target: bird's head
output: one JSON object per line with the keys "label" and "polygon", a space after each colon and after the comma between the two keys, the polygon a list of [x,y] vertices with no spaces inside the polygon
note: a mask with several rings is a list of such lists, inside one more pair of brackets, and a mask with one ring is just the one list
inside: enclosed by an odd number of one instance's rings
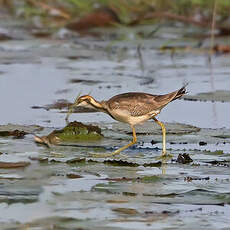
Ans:
{"label": "bird's head", "polygon": [[74,102],[72,106],[75,107],[81,106],[84,107],[90,107],[91,109],[91,105],[96,101],[89,95],[84,95],[79,97],[78,97],[76,101]]}
{"label": "bird's head", "polygon": [[78,96],[75,101],[69,108],[69,110],[66,117],[66,120],[67,122],[70,115],[73,111],[74,107],[78,107],[79,106],[92,109],[99,110],[99,112],[102,108],[103,109],[101,104],[92,97],[93,96],[88,95],[84,95],[82,96]]}

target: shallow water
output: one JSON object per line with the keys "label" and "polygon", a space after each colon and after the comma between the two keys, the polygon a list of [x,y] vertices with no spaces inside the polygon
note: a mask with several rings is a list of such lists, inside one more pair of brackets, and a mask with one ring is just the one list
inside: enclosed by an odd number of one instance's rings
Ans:
{"label": "shallow water", "polygon": [[[0,138],[0,162],[12,163],[29,161],[30,165],[17,168],[0,168],[0,220],[2,229],[35,228],[48,229],[52,227],[70,229],[76,228],[91,229],[225,229],[229,228],[230,200],[229,156],[230,148],[229,102],[213,102],[177,100],[166,107],[158,117],[162,121],[170,123],[166,125],[169,134],[167,138],[167,147],[173,155],[173,159],[161,165],[157,157],[161,155],[161,139],[160,130],[150,122],[139,131],[138,144],[124,151],[125,156],[116,159],[92,158],[90,153],[99,152],[109,152],[126,143],[131,139],[129,127],[112,121],[109,116],[99,113],[81,113],[72,115],[71,120],[98,124],[106,138],[98,143],[84,143],[84,146],[56,146],[49,148],[34,144],[33,135],[26,135],[25,139]],[[115,94],[131,91],[141,91],[156,94],[168,93],[181,87],[185,82],[189,83],[188,87],[189,95],[220,90],[229,90],[230,74],[229,55],[212,56],[212,76],[206,53],[199,52],[176,52],[172,57],[169,51],[160,51],[158,47],[167,43],[193,46],[200,41],[193,39],[187,40],[182,37],[183,28],[164,29],[152,39],[136,39],[134,30],[143,30],[148,32],[149,27],[141,27],[129,32],[131,36],[126,40],[103,40],[123,32],[110,30],[103,31],[104,38],[75,38],[66,40],[56,39],[31,39],[28,33],[22,40],[0,42],[0,69],[1,125],[9,123],[24,125],[36,124],[46,127],[43,131],[31,131],[37,135],[46,135],[56,128],[64,127],[66,114],[59,110],[31,109],[32,106],[43,106],[59,99],[66,99],[72,102],[79,93],[90,94],[99,100],[107,99]],[[175,163],[178,153],[190,153],[193,163],[186,165]],[[180,126],[175,123],[184,123],[203,129],[199,130],[185,125]],[[141,44],[141,58],[137,51],[137,46]],[[76,175],[76,179],[69,179],[68,174]],[[148,131],[152,127],[148,135],[142,134]],[[204,146],[199,145],[201,141],[205,142]],[[152,139],[157,143],[151,144]]]}

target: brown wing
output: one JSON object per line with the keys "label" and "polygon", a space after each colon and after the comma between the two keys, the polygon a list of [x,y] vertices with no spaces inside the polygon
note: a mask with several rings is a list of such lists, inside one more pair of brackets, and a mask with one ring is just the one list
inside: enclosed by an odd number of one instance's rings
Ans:
{"label": "brown wing", "polygon": [[124,110],[129,112],[131,116],[141,116],[146,114],[152,111],[158,110],[158,102],[157,104],[154,100],[156,96],[150,94],[142,93],[127,93],[123,94],[117,95],[108,100],[106,104],[110,110],[114,110],[119,109]]}
{"label": "brown wing", "polygon": [[170,93],[164,95],[160,95],[156,96],[154,100],[155,100],[157,104],[158,102],[159,107],[162,108],[168,104],[168,103],[181,97],[185,94],[187,93],[186,90],[186,85],[184,86],[178,90],[171,93]]}
{"label": "brown wing", "polygon": [[107,101],[106,104],[109,110],[113,110],[120,109],[125,110],[129,112],[131,116],[141,116],[146,114],[152,112],[160,110],[170,102],[182,96],[185,92],[185,87],[182,87],[182,88],[178,90],[168,94],[162,95],[154,95],[145,93],[133,92],[116,95]]}

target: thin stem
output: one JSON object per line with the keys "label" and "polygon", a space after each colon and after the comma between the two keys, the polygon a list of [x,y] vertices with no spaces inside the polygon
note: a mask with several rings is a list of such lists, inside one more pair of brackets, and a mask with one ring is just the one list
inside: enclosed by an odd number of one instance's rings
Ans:
{"label": "thin stem", "polygon": [[212,20],[211,30],[210,45],[210,54],[214,53],[213,52],[214,43],[215,39],[215,35],[216,19],[217,4],[217,0],[215,0],[214,3],[213,11]]}

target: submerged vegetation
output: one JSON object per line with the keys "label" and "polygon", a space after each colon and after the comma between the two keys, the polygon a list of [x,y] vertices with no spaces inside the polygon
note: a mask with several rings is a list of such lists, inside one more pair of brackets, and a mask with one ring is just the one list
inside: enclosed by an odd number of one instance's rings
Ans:
{"label": "submerged vegetation", "polygon": [[226,0],[173,0],[115,0],[117,1],[109,0],[88,0],[84,1],[80,0],[43,0],[39,1],[31,0],[15,0],[13,1],[1,0],[0,4],[18,16],[28,19],[39,16],[40,22],[35,21],[46,26],[62,26],[74,20],[78,20],[84,17],[92,14],[92,12],[100,12],[94,15],[83,22],[90,24],[89,20],[94,21],[103,20],[107,22],[99,24],[99,26],[104,26],[110,24],[120,24],[128,26],[139,24],[157,22],[160,20],[174,20],[194,24],[205,27],[207,24],[211,24],[211,20],[215,3],[217,2],[216,16],[217,23],[223,23],[223,25],[228,24],[230,5],[230,1]]}
{"label": "submerged vegetation", "polygon": [[67,126],[60,130],[55,130],[47,136],[40,137],[36,136],[35,137],[35,141],[38,143],[45,144],[49,146],[52,144],[59,144],[63,142],[68,142],[89,141],[94,141],[99,140],[103,138],[103,135],[101,134],[101,130],[99,127],[91,125],[86,125],[80,122],[75,121],[68,124]]}

